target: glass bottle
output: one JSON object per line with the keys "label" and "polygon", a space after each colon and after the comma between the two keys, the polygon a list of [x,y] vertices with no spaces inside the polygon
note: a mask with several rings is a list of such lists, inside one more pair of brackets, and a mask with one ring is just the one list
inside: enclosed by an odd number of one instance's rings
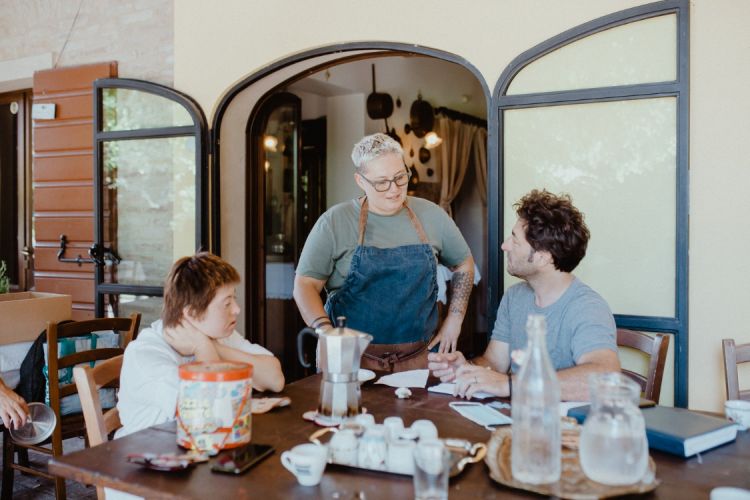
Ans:
{"label": "glass bottle", "polygon": [[644,477],[648,463],[648,447],[643,416],[638,406],[640,388],[636,383],[620,373],[601,373],[589,375],[589,385],[592,404],[581,432],[579,454],[582,470],[591,480],[608,485],[625,485],[637,483]]}
{"label": "glass bottle", "polygon": [[553,483],[559,481],[561,468],[561,435],[559,409],[560,391],[558,379],[549,357],[546,346],[546,324],[545,317],[541,315],[529,315],[526,326],[528,338],[528,345],[525,360],[518,375],[514,380],[511,406],[512,420],[512,444],[511,455],[512,474],[515,479],[522,482],[534,484]]}

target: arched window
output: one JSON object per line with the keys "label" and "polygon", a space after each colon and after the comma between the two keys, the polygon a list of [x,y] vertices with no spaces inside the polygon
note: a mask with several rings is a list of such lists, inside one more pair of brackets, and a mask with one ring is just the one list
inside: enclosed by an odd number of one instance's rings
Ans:
{"label": "arched window", "polygon": [[[687,2],[675,1],[642,6],[605,17],[570,30],[522,54],[503,72],[495,93],[498,116],[498,172],[492,185],[499,193],[496,224],[502,231],[490,248],[498,248],[498,277],[506,288],[514,283],[515,277],[499,276],[502,259],[499,244],[516,221],[512,204],[534,187],[571,194],[576,205],[583,211],[592,234],[587,256],[574,273],[608,299],[619,326],[675,334],[675,405],[687,405],[687,204],[688,200],[687,99]],[[496,307],[500,294],[492,302]]]}
{"label": "arched window", "polygon": [[137,310],[143,314],[142,323],[146,325],[159,317],[164,280],[174,261],[201,248],[208,250],[208,239],[206,121],[202,111],[192,99],[172,89],[148,82],[124,79],[102,79],[95,82],[96,99],[95,120],[95,234],[100,256],[108,257],[104,266],[101,260],[96,270],[96,316],[121,316]]}

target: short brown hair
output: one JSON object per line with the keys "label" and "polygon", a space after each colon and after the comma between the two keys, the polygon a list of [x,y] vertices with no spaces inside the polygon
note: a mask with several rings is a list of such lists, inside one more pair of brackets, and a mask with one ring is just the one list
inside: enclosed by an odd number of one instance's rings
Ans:
{"label": "short brown hair", "polygon": [[514,205],[518,216],[525,224],[526,239],[535,251],[548,251],[551,255],[556,269],[565,272],[570,272],[574,270],[585,255],[590,233],[584,221],[584,216],[572,203],[571,197],[566,194],[556,195],[545,190],[532,190]]}
{"label": "short brown hair", "polygon": [[220,287],[227,285],[240,283],[240,276],[233,266],[219,257],[207,252],[201,252],[191,256],[182,257],[175,262],[167,278],[164,289],[164,302],[162,317],[164,327],[175,327],[182,322],[184,308],[189,307],[192,313],[199,318],[203,315]]}

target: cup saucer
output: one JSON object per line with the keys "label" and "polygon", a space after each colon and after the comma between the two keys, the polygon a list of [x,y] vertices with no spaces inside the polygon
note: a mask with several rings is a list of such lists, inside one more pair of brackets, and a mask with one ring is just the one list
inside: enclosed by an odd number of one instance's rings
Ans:
{"label": "cup saucer", "polygon": [[358,380],[360,383],[364,383],[368,381],[373,380],[376,376],[376,375],[373,371],[366,369],[359,369],[358,372]]}

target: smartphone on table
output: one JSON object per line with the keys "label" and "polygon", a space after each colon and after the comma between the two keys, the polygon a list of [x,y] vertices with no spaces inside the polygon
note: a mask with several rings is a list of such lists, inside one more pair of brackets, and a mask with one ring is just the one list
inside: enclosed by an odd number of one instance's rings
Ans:
{"label": "smartphone on table", "polygon": [[273,446],[262,444],[247,444],[234,449],[227,450],[220,453],[213,461],[211,468],[212,472],[226,473],[238,475],[244,473],[256,464],[272,454],[274,450]]}

